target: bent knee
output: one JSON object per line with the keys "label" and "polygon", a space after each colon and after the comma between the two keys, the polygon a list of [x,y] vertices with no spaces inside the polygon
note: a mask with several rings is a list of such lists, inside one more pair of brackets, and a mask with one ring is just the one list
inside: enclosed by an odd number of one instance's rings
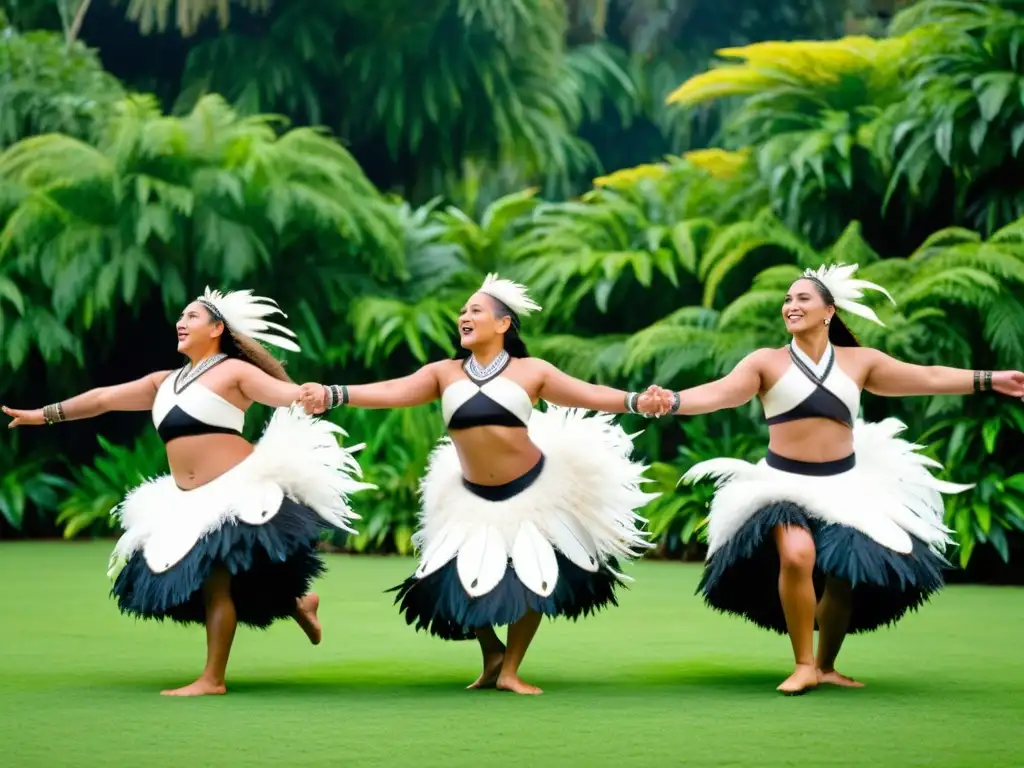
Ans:
{"label": "bent knee", "polygon": [[795,526],[787,526],[776,532],[776,536],[781,568],[788,571],[810,573],[814,568],[816,552],[814,541],[809,531],[803,528]]}

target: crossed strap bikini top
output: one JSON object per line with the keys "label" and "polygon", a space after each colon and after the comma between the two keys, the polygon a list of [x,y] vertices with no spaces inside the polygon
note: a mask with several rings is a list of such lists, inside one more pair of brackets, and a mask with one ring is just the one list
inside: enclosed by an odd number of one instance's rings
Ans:
{"label": "crossed strap bikini top", "polygon": [[184,369],[179,369],[167,377],[158,389],[152,409],[153,422],[162,441],[166,444],[175,439],[188,436],[211,434],[231,434],[242,435],[245,413],[234,405],[201,384],[198,377],[179,386]]}
{"label": "crossed strap bikini top", "polygon": [[533,410],[533,404],[527,392],[517,383],[501,375],[507,365],[482,382],[469,378],[459,380],[447,387],[442,394],[442,413],[448,431],[483,426],[498,426],[526,428]]}
{"label": "crossed strap bikini top", "polygon": [[792,364],[780,379],[761,399],[767,423],[771,425],[811,418],[826,418],[852,427],[860,409],[860,388],[837,366],[834,347],[829,344],[821,360],[816,363],[793,343],[789,347]]}

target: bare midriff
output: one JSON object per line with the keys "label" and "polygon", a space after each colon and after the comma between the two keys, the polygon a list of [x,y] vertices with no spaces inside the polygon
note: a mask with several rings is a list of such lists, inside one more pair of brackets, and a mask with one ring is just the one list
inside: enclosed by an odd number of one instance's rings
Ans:
{"label": "bare midriff", "polygon": [[254,452],[253,446],[241,436],[225,434],[208,434],[176,438],[166,445],[166,449],[171,473],[177,485],[184,490],[190,490],[206,484],[238,465]]}
{"label": "bare midriff", "polygon": [[770,426],[769,448],[773,453],[786,458],[809,463],[822,463],[843,459],[854,453],[853,432],[851,428],[830,419],[818,418],[809,418]]}
{"label": "bare midriff", "polygon": [[537,464],[542,455],[538,447],[530,440],[527,429],[521,427],[482,426],[449,432],[459,456],[464,478],[470,482],[480,485],[497,486],[511,482],[525,474]]}

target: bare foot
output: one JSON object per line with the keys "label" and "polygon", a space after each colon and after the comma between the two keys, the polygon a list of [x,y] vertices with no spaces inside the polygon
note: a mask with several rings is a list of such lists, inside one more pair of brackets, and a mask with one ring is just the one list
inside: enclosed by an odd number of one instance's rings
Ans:
{"label": "bare foot", "polygon": [[816,668],[811,664],[797,664],[794,673],[779,686],[776,689],[786,695],[800,695],[816,687],[819,681]]}
{"label": "bare foot", "polygon": [[223,695],[227,693],[225,683],[216,684],[202,677],[191,684],[181,688],[170,690],[165,690],[160,693],[164,696],[187,697],[210,695]]}
{"label": "bare foot", "polygon": [[533,695],[541,694],[544,692],[540,688],[526,683],[516,675],[500,675],[496,682],[497,689],[501,690],[510,691],[518,694]]}
{"label": "bare foot", "polygon": [[319,596],[314,593],[310,593],[297,601],[296,620],[313,645],[320,644],[322,637],[322,628],[317,615],[319,603]]}
{"label": "bare foot", "polygon": [[831,670],[821,670],[819,669],[817,673],[819,683],[835,685],[840,687],[859,688],[864,687],[864,684],[839,673],[833,669]]}
{"label": "bare foot", "polygon": [[483,671],[479,678],[473,683],[467,687],[467,690],[472,689],[477,689],[492,688],[496,685],[504,659],[504,649],[501,652],[486,654],[485,653]]}

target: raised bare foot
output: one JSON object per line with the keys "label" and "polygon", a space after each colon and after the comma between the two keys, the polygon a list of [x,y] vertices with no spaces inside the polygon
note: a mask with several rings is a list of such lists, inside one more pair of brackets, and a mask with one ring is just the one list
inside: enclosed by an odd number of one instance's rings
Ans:
{"label": "raised bare foot", "polygon": [[496,685],[504,659],[504,649],[500,652],[485,654],[484,659],[483,671],[479,678],[473,683],[467,687],[467,690],[472,689],[477,689],[492,688]]}
{"label": "raised bare foot", "polygon": [[497,689],[501,690],[510,691],[518,694],[531,695],[538,695],[543,693],[542,689],[526,683],[516,675],[500,675],[496,682]]}
{"label": "raised bare foot", "polygon": [[296,620],[313,645],[318,645],[322,638],[322,628],[317,615],[319,603],[319,596],[314,593],[310,593],[297,601]]}
{"label": "raised bare foot", "polygon": [[842,687],[859,688],[864,687],[864,684],[839,673],[833,669],[831,670],[823,670],[819,669],[817,673],[819,683],[824,684],[829,684]]}
{"label": "raised bare foot", "polygon": [[814,665],[808,664],[797,664],[794,673],[779,686],[776,689],[786,695],[800,695],[816,687],[818,683],[818,674]]}
{"label": "raised bare foot", "polygon": [[181,688],[170,690],[165,690],[160,693],[164,696],[187,697],[210,695],[223,695],[227,693],[225,683],[216,684],[201,677],[191,684]]}

